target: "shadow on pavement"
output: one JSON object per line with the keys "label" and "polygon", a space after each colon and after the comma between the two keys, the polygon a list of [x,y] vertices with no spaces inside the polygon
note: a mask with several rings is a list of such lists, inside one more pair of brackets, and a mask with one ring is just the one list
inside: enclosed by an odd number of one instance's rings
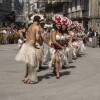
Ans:
{"label": "shadow on pavement", "polygon": [[[41,81],[44,79],[50,79],[52,77],[57,77],[52,73],[48,73],[50,74],[46,74],[43,76],[38,76],[38,80]],[[70,75],[70,71],[66,71],[64,72],[60,72],[60,77],[67,75]]]}
{"label": "shadow on pavement", "polygon": [[40,68],[39,69],[37,72],[39,72],[44,71],[48,69],[48,66],[43,66]]}
{"label": "shadow on pavement", "polygon": [[55,76],[53,73],[49,73],[51,74],[46,74],[43,76],[38,76],[38,80],[41,81],[43,80],[41,79],[48,79]]}
{"label": "shadow on pavement", "polygon": [[65,72],[60,72],[60,77],[67,75],[70,75],[70,71],[63,71]]}
{"label": "shadow on pavement", "polygon": [[67,67],[67,69],[74,68],[76,68],[76,66],[71,66]]}

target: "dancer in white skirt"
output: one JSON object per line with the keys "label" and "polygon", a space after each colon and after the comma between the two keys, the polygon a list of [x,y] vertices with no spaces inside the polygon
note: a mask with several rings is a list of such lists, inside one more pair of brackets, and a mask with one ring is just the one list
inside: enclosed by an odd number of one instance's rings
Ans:
{"label": "dancer in white skirt", "polygon": [[72,55],[72,50],[71,46],[72,40],[72,35],[69,34],[68,30],[68,26],[70,23],[69,24],[69,19],[67,17],[63,17],[62,22],[62,29],[63,33],[65,36],[65,45],[66,47],[65,52],[66,58],[67,58],[69,63],[72,63],[73,62]]}
{"label": "dancer in white skirt", "polygon": [[36,73],[36,69],[38,65],[40,59],[41,59],[43,51],[42,53],[42,50],[44,50],[40,48],[42,48],[40,39],[39,35],[40,29],[40,18],[41,20],[40,16],[35,16],[33,20],[33,25],[32,23],[28,29],[27,35],[26,38],[26,43],[23,44],[22,47],[16,57],[17,62],[18,61],[22,61],[26,63],[26,72],[25,79],[23,80],[24,82],[29,84],[33,84],[38,82],[37,74]]}
{"label": "dancer in white skirt", "polygon": [[[41,58],[39,62],[38,69],[44,69],[46,68],[42,66],[43,58],[44,52],[43,48],[44,50],[43,45],[43,43],[45,43],[49,46],[47,47],[50,47],[49,42],[46,37],[46,32],[44,31],[44,27],[46,20],[42,15],[40,15],[41,19],[40,24],[40,31],[38,35],[37,33],[37,37],[41,39],[39,40],[41,43],[40,42],[41,46],[42,55],[37,55],[40,56],[41,56]],[[39,53],[38,50],[37,52]],[[40,57],[39,56],[39,58],[40,58]]]}
{"label": "dancer in white skirt", "polygon": [[61,28],[61,26],[62,16],[58,14],[56,14],[56,16],[55,14],[53,18],[54,24],[53,28],[54,26],[54,28],[51,33],[50,36],[50,40],[51,44],[50,51],[51,61],[49,62],[49,66],[52,66],[53,62],[55,66],[54,68],[55,70],[54,69],[54,74],[56,74],[56,79],[59,79],[60,78],[60,74],[59,71],[63,64],[63,62],[68,62],[64,60],[66,60],[66,59],[64,55],[64,51],[65,47],[64,48],[63,42],[65,41],[65,37],[63,33],[62,35]]}

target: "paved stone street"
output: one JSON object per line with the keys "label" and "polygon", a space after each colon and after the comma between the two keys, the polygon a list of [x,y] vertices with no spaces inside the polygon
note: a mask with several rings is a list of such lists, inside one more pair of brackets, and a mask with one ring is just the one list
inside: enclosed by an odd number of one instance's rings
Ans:
{"label": "paved stone street", "polygon": [[61,76],[59,80],[56,79],[53,75],[51,70],[49,70],[49,69],[38,72],[39,83],[37,84],[24,84],[21,80],[23,79],[25,72],[25,64],[21,62],[16,62],[14,59],[15,56],[18,51],[17,45],[0,45],[0,100],[100,100],[100,48],[91,48],[87,47],[87,50],[86,50],[84,55],[76,60],[74,63],[70,64],[70,68],[61,70]]}

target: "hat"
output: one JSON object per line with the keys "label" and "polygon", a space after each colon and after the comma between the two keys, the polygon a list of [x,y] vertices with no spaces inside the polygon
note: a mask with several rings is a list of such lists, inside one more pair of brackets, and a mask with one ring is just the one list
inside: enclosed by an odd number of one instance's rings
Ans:
{"label": "hat", "polygon": [[33,23],[33,20],[29,20],[28,24]]}
{"label": "hat", "polygon": [[72,20],[69,19],[69,21],[68,26],[72,25],[73,21],[72,23]]}
{"label": "hat", "polygon": [[75,26],[79,26],[79,23],[77,21],[73,21],[73,25]]}
{"label": "hat", "polygon": [[62,22],[62,15],[58,14],[55,14],[52,18],[53,21],[57,24],[61,24]]}
{"label": "hat", "polygon": [[69,19],[67,17],[63,17],[62,20],[62,25],[67,26],[69,23]]}
{"label": "hat", "polygon": [[39,16],[39,14],[35,14],[33,15],[32,15],[30,19],[33,20],[35,16]]}
{"label": "hat", "polygon": [[40,23],[45,23],[46,21],[46,19],[42,16],[44,15],[39,15],[40,17]]}
{"label": "hat", "polygon": [[42,16],[44,15],[36,14],[32,16],[31,19],[32,20],[36,17],[34,16],[39,16],[40,17],[39,22],[41,23],[45,23],[46,21],[46,19]]}
{"label": "hat", "polygon": [[76,27],[80,30],[83,30],[83,26],[82,23],[78,23],[80,24]]}

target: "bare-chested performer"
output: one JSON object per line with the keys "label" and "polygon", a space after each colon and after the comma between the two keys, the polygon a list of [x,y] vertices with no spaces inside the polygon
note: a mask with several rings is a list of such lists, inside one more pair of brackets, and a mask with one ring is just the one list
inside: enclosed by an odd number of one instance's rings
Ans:
{"label": "bare-chested performer", "polygon": [[33,22],[28,29],[26,39],[26,43],[24,43],[21,49],[16,57],[16,60],[19,61],[24,61],[26,64],[26,70],[27,68],[26,73],[24,81],[23,79],[24,82],[29,84],[33,84],[38,82],[37,74],[36,73],[36,69],[38,66],[40,60],[43,53],[41,47],[42,49],[42,42],[40,38],[41,38],[40,35],[40,21],[41,17],[39,16],[35,16],[33,20]]}

